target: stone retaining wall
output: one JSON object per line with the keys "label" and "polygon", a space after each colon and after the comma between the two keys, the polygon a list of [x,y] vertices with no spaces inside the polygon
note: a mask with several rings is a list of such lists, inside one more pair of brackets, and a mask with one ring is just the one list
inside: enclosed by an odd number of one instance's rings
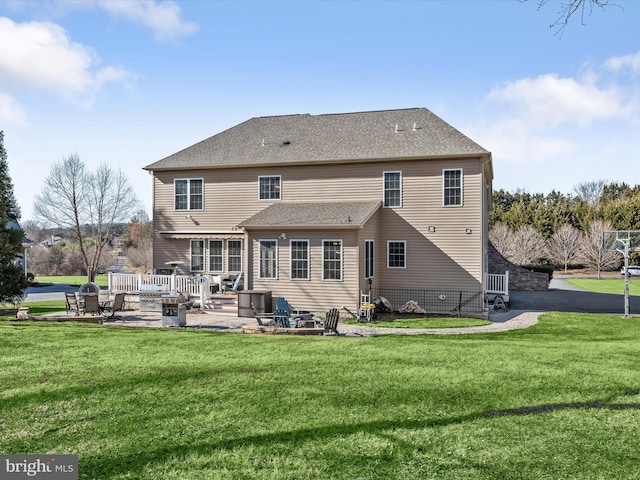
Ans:
{"label": "stone retaining wall", "polygon": [[538,272],[534,272],[518,266],[509,261],[500,254],[489,241],[489,269],[488,273],[493,274],[504,274],[507,270],[509,273],[509,290],[523,291],[544,291],[548,290],[549,280],[549,274]]}

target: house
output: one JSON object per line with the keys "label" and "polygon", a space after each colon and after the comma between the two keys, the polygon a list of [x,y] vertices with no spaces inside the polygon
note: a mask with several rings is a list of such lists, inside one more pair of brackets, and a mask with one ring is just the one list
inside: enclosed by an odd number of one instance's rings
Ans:
{"label": "house", "polygon": [[271,291],[273,297],[284,296],[296,307],[321,312],[333,307],[357,310],[361,291],[392,298],[393,307],[412,299],[429,311],[460,311],[461,306],[481,311],[487,260],[487,220],[491,204],[493,175],[491,153],[425,108],[319,115],[306,114],[253,118],[145,167],[153,177],[154,268],[163,270],[168,262],[182,262],[177,273],[227,276],[243,272],[244,289]]}

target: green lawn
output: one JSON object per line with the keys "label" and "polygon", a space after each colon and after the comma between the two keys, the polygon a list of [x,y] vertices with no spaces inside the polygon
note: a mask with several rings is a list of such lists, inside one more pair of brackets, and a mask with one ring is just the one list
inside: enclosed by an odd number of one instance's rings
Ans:
{"label": "green lawn", "polygon": [[[57,283],[75,285],[81,285],[87,282],[87,277],[85,276],[39,276],[35,278],[35,282],[46,283]],[[108,286],[108,275],[98,275],[95,279],[95,283],[101,286]]]}
{"label": "green lawn", "polygon": [[[608,278],[604,279],[582,278],[563,278],[569,283],[585,290],[597,293],[615,294],[624,295],[625,282],[624,277],[621,278]],[[631,295],[640,296],[640,279],[632,278],[629,283],[629,294]]]}
{"label": "green lawn", "polygon": [[617,316],[556,313],[543,315],[536,327],[503,333],[449,336],[297,337],[226,334],[204,331],[110,327],[95,325],[0,322],[0,453],[78,453],[81,478],[96,479],[404,479],[597,479],[640,478],[640,376],[640,320]]}

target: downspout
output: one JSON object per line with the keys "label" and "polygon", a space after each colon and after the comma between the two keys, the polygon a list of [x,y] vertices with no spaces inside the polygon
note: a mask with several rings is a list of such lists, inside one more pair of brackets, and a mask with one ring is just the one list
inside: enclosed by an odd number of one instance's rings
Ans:
{"label": "downspout", "polygon": [[490,204],[492,203],[490,195],[492,195],[491,188],[488,181],[486,172],[487,166],[491,164],[491,155],[490,153],[486,160],[482,162],[482,182],[484,191],[483,198],[483,207],[482,211],[483,219],[483,262],[482,288],[485,312],[489,310],[488,302],[486,294],[486,283],[489,265],[488,228],[488,221]]}

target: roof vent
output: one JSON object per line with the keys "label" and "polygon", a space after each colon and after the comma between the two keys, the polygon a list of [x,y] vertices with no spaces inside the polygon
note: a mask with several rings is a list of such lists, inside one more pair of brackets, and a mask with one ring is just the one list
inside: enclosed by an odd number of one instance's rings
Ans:
{"label": "roof vent", "polygon": [[283,141],[282,145],[289,145],[292,143],[289,141]]}
{"label": "roof vent", "polygon": [[417,126],[417,123],[414,122],[413,125],[412,131],[414,131],[414,132],[422,128]]}
{"label": "roof vent", "polygon": [[395,133],[399,133],[400,132],[404,130],[400,128],[398,124],[396,124],[395,127]]}

